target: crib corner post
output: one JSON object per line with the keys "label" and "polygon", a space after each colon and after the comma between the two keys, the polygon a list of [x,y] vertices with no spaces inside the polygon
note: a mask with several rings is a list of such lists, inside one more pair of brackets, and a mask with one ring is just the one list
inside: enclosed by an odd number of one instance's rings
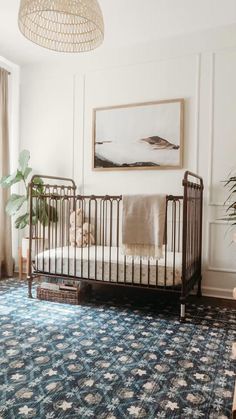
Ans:
{"label": "crib corner post", "polygon": [[186,314],[186,299],[182,297],[180,299],[180,322],[185,322]]}
{"label": "crib corner post", "polygon": [[28,298],[33,298],[32,291],[32,285],[33,279],[31,275],[30,274],[27,278],[28,282]]}
{"label": "crib corner post", "polygon": [[186,305],[182,303],[181,302],[180,311],[180,320],[181,322],[185,322],[185,317]]}
{"label": "crib corner post", "polygon": [[202,275],[199,275],[198,281],[197,296],[197,297],[201,298],[199,297],[202,297],[202,291],[201,287],[202,279]]}

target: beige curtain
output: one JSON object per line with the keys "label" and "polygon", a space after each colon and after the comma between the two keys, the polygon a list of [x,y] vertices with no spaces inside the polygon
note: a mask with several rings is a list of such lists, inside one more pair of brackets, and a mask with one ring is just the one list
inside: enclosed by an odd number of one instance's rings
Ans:
{"label": "beige curtain", "polygon": [[[7,276],[11,276],[13,272],[12,250],[11,229],[11,221],[5,210],[6,203],[9,196],[9,191],[0,187],[0,278]],[[8,121],[8,73],[5,69],[0,69],[0,178],[5,175],[9,175],[9,144]]]}

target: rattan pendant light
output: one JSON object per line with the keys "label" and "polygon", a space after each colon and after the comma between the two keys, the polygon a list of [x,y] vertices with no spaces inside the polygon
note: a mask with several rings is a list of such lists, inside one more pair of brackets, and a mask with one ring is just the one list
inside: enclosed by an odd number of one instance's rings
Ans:
{"label": "rattan pendant light", "polygon": [[104,34],[104,26],[102,13],[97,0],[21,0],[19,12],[19,17],[18,22],[20,30],[24,36],[34,43],[51,50],[62,52],[67,52],[72,53],[89,51],[96,48],[103,42]]}

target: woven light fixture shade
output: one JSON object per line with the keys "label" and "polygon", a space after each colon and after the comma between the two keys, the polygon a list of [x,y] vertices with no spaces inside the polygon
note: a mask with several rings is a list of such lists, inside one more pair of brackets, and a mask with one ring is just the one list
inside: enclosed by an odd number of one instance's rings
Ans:
{"label": "woven light fixture shade", "polygon": [[19,17],[18,22],[20,30],[24,36],[34,43],[51,50],[62,52],[67,52],[72,53],[89,51],[96,48],[103,42],[104,36],[104,24],[101,10],[97,0],[21,0],[19,12]]}

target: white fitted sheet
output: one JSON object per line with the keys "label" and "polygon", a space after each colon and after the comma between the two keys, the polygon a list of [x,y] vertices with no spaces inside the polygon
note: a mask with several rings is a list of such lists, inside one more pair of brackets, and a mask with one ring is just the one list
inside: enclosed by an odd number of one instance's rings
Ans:
{"label": "white fitted sheet", "polygon": [[35,258],[35,266],[36,270],[44,273],[85,278],[101,280],[108,282],[121,282],[132,283],[132,275],[134,284],[148,285],[148,262],[149,264],[149,284],[156,286],[174,286],[181,284],[182,260],[182,253],[175,252],[175,268],[173,268],[174,264],[174,254],[171,252],[167,252],[167,258],[166,281],[165,280],[165,257],[157,261],[154,259],[149,259],[142,258],[140,264],[140,258],[136,258],[126,257],[121,253],[121,249],[116,247],[100,246],[97,245],[84,248],[67,247],[50,249],[40,253]]}

